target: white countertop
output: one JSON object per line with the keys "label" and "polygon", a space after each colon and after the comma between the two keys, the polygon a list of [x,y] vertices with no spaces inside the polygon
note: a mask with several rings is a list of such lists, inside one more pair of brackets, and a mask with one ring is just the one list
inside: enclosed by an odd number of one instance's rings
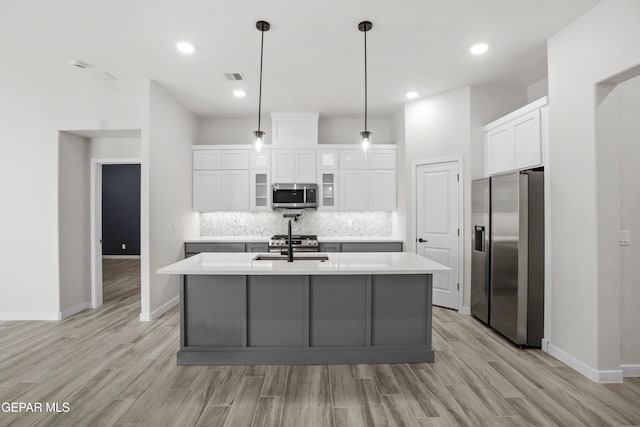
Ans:
{"label": "white countertop", "polygon": [[[186,239],[184,243],[217,243],[240,242],[268,242],[271,236],[202,236],[197,238]],[[319,243],[332,242],[403,242],[403,239],[395,237],[383,236],[318,236]]]}
{"label": "white countertop", "polygon": [[[323,262],[317,261],[297,260],[292,263],[285,261],[257,261],[253,259],[260,254],[252,253],[208,253],[204,252],[156,270],[158,274],[175,275],[330,275],[361,274],[428,274],[451,270],[449,268],[436,262],[413,253],[407,252],[359,253],[335,253],[323,254],[328,256],[330,260]],[[317,256],[319,253],[307,254],[299,253],[295,256]],[[275,255],[271,253],[261,255]]]}

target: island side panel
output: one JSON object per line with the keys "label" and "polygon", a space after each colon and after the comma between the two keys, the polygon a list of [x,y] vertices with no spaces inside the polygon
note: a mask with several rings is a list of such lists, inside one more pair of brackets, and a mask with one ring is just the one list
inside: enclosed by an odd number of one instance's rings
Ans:
{"label": "island side panel", "polygon": [[305,327],[306,323],[305,292],[308,276],[252,276],[248,276],[247,303],[248,347],[305,347]]}
{"label": "island side panel", "polygon": [[191,275],[185,277],[183,299],[183,321],[184,325],[183,338],[183,347],[242,347],[243,341],[245,294],[245,276]]}
{"label": "island side panel", "polygon": [[326,346],[364,346],[368,343],[366,338],[367,328],[367,276],[360,275],[312,276],[310,286],[310,343],[311,347]]}
{"label": "island side panel", "polygon": [[372,280],[372,345],[377,346],[400,345],[424,345],[430,348],[431,342],[430,336],[431,322],[431,284],[430,275],[373,275]]}

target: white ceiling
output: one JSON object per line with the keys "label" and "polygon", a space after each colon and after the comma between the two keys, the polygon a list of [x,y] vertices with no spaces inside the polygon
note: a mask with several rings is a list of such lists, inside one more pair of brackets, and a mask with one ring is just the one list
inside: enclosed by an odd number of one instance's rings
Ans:
{"label": "white ceiling", "polygon": [[[598,0],[323,0],[255,0],[233,1],[181,0],[118,0],[100,1],[78,0],[0,0],[0,78],[93,79],[92,73],[69,66],[69,59],[81,60],[120,79],[155,79],[198,115],[232,116],[257,114],[260,34],[254,23],[263,18],[271,23],[271,31],[265,33],[263,111],[305,111],[331,115],[359,115],[363,108],[363,34],[357,30],[357,22],[366,19],[373,21],[373,30],[368,33],[369,75],[369,110],[372,115],[390,114],[403,101],[406,91],[415,90],[425,96],[468,85],[489,82],[524,86],[546,76],[546,40],[595,4]],[[483,57],[469,55],[469,45],[479,41],[487,41],[492,48]],[[196,46],[196,53],[190,56],[180,55],[175,48],[176,40],[188,40]],[[229,82],[223,78],[223,72],[243,72],[246,82]],[[238,100],[231,93],[234,88],[244,88],[248,96]]]}

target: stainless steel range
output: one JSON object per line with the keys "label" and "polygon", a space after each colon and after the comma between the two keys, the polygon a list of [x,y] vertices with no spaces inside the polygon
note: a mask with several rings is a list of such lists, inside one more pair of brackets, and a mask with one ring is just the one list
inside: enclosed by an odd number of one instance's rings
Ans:
{"label": "stainless steel range", "polygon": [[[291,241],[293,252],[318,252],[319,250],[317,235],[292,235]],[[279,252],[288,250],[288,235],[273,235],[269,242],[269,252]]]}

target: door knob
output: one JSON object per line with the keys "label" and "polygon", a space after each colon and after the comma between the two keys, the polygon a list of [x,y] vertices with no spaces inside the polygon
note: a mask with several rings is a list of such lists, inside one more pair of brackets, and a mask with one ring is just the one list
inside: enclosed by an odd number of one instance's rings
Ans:
{"label": "door knob", "polygon": [[428,241],[422,238],[420,238],[419,237],[418,242],[423,243],[429,242]]}

